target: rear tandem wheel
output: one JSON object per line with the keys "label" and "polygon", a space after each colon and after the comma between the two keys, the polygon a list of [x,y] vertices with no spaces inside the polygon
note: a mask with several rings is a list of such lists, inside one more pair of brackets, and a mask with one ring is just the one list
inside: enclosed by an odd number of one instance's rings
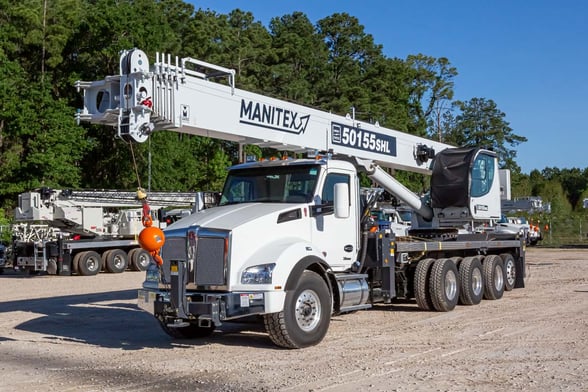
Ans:
{"label": "rear tandem wheel", "polygon": [[435,311],[447,312],[453,310],[458,303],[459,295],[459,282],[458,271],[454,261],[450,259],[443,258],[435,261],[431,269],[430,278],[430,295]]}
{"label": "rear tandem wheel", "polygon": [[484,286],[484,298],[490,300],[495,300],[500,299],[503,295],[505,287],[504,282],[504,271],[502,258],[497,255],[489,255],[484,258],[482,267]]}
{"label": "rear tandem wheel", "polygon": [[418,307],[423,310],[434,310],[434,305],[431,297],[430,288],[431,268],[436,259],[428,258],[419,261],[416,268],[414,280],[415,280],[414,287],[415,297]]}
{"label": "rear tandem wheel", "polygon": [[484,292],[484,288],[482,268],[482,264],[479,256],[474,256],[472,257],[465,257],[461,262],[459,267],[460,281],[461,284],[460,289],[460,303],[464,305],[476,305],[480,303],[483,297]]}

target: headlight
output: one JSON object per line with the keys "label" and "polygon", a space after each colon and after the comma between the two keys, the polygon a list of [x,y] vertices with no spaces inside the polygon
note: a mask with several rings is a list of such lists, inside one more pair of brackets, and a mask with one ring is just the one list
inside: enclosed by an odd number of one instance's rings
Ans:
{"label": "headlight", "polygon": [[275,262],[270,264],[266,264],[250,267],[244,270],[241,277],[241,284],[271,284],[272,280],[273,269],[275,268]]}

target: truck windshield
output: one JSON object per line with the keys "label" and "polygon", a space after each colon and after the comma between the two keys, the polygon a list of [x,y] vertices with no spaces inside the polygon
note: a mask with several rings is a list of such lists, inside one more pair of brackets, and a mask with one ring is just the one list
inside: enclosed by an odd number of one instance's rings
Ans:
{"label": "truck windshield", "polygon": [[318,178],[320,172],[319,165],[293,165],[258,167],[231,170],[226,180],[219,205],[253,202],[280,203],[301,203],[310,202],[314,196]]}

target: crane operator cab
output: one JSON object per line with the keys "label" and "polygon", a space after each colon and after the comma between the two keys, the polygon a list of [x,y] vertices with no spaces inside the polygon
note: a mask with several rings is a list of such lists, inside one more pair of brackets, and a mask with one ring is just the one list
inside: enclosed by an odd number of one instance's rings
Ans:
{"label": "crane operator cab", "polygon": [[460,225],[467,225],[472,228],[481,223],[489,222],[500,217],[500,187],[497,158],[495,152],[477,148],[457,148],[444,150],[437,154],[432,168],[433,172],[431,179],[431,206],[434,211],[433,226],[442,227],[456,227]]}

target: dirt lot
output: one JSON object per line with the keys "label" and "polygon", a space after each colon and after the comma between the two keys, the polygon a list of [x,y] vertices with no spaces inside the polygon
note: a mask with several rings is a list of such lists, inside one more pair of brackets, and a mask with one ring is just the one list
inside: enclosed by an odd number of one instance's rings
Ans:
{"label": "dirt lot", "polygon": [[528,251],[526,288],[509,292],[499,301],[485,301],[474,307],[459,307],[448,313],[422,312],[412,303],[395,304],[333,318],[329,332],[321,345],[301,350],[285,350],[274,347],[260,324],[254,322],[225,324],[208,339],[196,341],[174,341],[161,331],[154,318],[136,307],[136,290],[142,282],[143,273],[103,274],[92,277],[26,276],[8,273],[0,277],[0,391],[416,391],[500,391],[505,390],[566,391],[588,391],[588,250],[556,250],[532,249]]}

